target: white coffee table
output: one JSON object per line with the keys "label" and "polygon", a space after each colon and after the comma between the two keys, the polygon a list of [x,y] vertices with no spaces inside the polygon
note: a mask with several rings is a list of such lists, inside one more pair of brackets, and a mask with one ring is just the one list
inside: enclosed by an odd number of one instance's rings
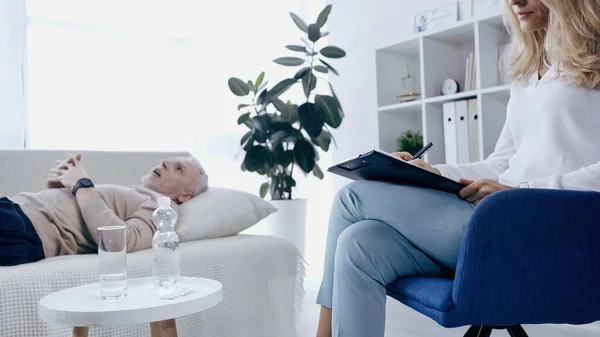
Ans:
{"label": "white coffee table", "polygon": [[59,291],[46,296],[39,301],[39,316],[44,321],[55,324],[73,326],[73,337],[87,337],[89,327],[98,326],[117,326],[150,323],[151,337],[177,337],[175,319],[181,317],[200,312],[215,306],[222,301],[222,285],[217,281],[204,278],[182,277],[181,282],[184,287],[193,289],[194,293],[172,300],[166,300],[158,298],[156,290],[153,286],[152,278],[128,279],[127,297],[119,300],[103,300],[100,296],[100,287],[98,283],[80,286]]}

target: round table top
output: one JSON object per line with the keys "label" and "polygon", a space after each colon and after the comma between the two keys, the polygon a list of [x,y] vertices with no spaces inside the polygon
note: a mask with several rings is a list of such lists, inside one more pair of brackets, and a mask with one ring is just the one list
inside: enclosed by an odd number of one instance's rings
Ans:
{"label": "round table top", "polygon": [[44,321],[57,324],[82,327],[99,326],[113,326],[138,324],[161,321],[185,316],[203,311],[219,304],[222,300],[222,285],[217,281],[205,278],[181,277],[180,282],[182,287],[193,290],[193,293],[171,300],[158,298],[157,288],[154,287],[153,278],[146,278],[128,279],[127,297],[117,300],[103,300],[100,295],[100,287],[99,283],[90,284],[66,289],[50,294],[41,299],[39,303],[39,316]]}

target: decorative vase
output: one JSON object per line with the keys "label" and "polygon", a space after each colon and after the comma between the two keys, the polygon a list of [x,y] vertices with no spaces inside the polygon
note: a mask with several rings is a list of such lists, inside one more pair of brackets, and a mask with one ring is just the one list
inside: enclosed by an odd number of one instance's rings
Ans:
{"label": "decorative vase", "polygon": [[305,250],[306,221],[307,207],[307,199],[293,199],[291,200],[270,200],[269,202],[275,206],[278,210],[262,220],[263,224],[267,234],[282,237],[291,241],[295,244],[302,256],[304,256]]}

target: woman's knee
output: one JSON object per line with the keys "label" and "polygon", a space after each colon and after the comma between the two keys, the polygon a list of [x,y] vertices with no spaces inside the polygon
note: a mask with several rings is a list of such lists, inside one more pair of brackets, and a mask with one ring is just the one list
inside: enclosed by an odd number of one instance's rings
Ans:
{"label": "woman's knee", "polygon": [[336,261],[340,259],[358,266],[372,263],[374,258],[381,253],[381,243],[383,238],[391,234],[389,231],[394,231],[394,229],[384,223],[373,220],[366,220],[358,222],[344,230],[339,237],[337,242]]}

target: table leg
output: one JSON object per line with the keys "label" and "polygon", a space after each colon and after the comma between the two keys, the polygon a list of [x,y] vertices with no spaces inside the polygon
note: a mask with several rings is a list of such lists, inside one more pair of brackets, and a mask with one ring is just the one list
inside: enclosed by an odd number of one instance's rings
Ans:
{"label": "table leg", "polygon": [[175,319],[171,319],[157,322],[150,322],[151,337],[178,337]]}
{"label": "table leg", "polygon": [[72,336],[75,337],[88,337],[89,328],[87,327],[73,327]]}

